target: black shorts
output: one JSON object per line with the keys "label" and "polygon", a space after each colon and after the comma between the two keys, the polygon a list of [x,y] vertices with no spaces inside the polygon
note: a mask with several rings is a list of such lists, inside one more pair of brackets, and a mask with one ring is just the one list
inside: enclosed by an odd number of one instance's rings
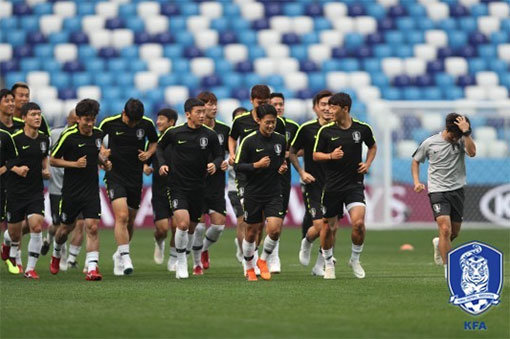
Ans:
{"label": "black shorts", "polygon": [[261,198],[246,196],[245,195],[243,203],[244,209],[244,219],[246,223],[250,224],[254,224],[259,223],[264,221],[264,218],[273,217],[284,218],[283,204],[281,195],[276,195],[272,197]]}
{"label": "black shorts", "polygon": [[2,188],[0,192],[0,222],[1,222],[5,221],[6,205],[6,190],[5,190]]}
{"label": "black shorts", "polygon": [[336,192],[330,192],[324,191],[322,198],[322,212],[324,218],[330,218],[335,217],[342,218],[343,214],[344,204],[347,210],[355,206],[366,206],[364,191],[363,187],[357,187],[346,191]]}
{"label": "black shorts", "polygon": [[203,213],[204,200],[204,196],[203,191],[194,191],[184,192],[177,189],[170,189],[171,206],[174,214],[178,210],[182,209],[187,210],[190,216],[190,222],[200,222],[201,217]]}
{"label": "black shorts", "polygon": [[224,194],[224,191],[208,194],[206,192],[204,199],[204,208],[203,213],[205,214],[209,214],[214,212],[224,215],[222,216],[226,216],[226,202]]}
{"label": "black shorts", "polygon": [[106,177],[104,181],[105,182],[109,198],[112,202],[117,199],[122,198],[127,198],[127,204],[129,208],[137,210],[139,208],[141,200],[142,188],[141,186],[135,187],[126,185],[113,180],[106,180]]}
{"label": "black shorts", "polygon": [[27,217],[32,214],[38,214],[44,216],[44,198],[42,194],[34,199],[29,200],[25,200],[7,199],[6,206],[6,219],[8,223],[17,223],[23,221]]}
{"label": "black shorts", "polygon": [[153,219],[155,222],[159,220],[165,219],[169,219],[172,215],[170,203],[170,193],[168,189],[164,189],[163,191],[159,192],[152,190],[153,194],[151,200],[153,212]]}
{"label": "black shorts", "polygon": [[322,192],[323,188],[319,184],[315,183],[311,183],[303,185],[304,189],[303,188],[304,200],[307,211],[310,215],[313,220],[319,220],[323,218],[321,198],[322,198]]}
{"label": "black shorts", "polygon": [[450,216],[451,221],[456,222],[463,222],[464,199],[465,200],[464,194],[464,190],[465,189],[461,188],[453,191],[429,193],[429,198],[435,220],[438,216],[445,215]]}
{"label": "black shorts", "polygon": [[51,214],[52,220],[52,224],[54,225],[58,225],[61,223],[60,216],[60,205],[61,195],[51,194],[49,195],[50,203]]}
{"label": "black shorts", "polygon": [[89,197],[70,197],[68,198],[64,196],[62,197],[60,205],[60,220],[62,224],[70,225],[74,223],[77,218],[81,217],[84,219],[100,219],[101,213],[101,204],[99,194]]}
{"label": "black shorts", "polygon": [[287,214],[290,196],[291,185],[290,178],[283,175],[282,174],[281,181],[282,202],[282,204],[284,213],[283,217]]}
{"label": "black shorts", "polygon": [[228,196],[232,207],[236,216],[236,218],[242,217],[244,212],[243,209],[240,198],[239,197],[237,191],[228,191]]}

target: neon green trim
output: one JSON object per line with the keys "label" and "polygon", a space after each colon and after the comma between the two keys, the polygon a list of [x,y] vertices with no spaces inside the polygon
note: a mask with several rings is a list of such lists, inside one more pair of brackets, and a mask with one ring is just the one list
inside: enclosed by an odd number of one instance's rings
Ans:
{"label": "neon green trim", "polygon": [[331,123],[325,125],[321,127],[317,133],[317,134],[313,150],[313,152],[316,152],[317,145],[320,137],[320,135],[323,129],[325,128],[334,126],[335,122],[331,122]]}
{"label": "neon green trim", "polygon": [[238,152],[236,156],[235,163],[238,163],[242,151],[242,147],[243,147],[245,141],[250,137],[255,135],[256,133],[256,131],[254,131],[246,136],[242,141],[239,147],[239,148]]}
{"label": "neon green trim", "polygon": [[16,145],[13,138],[12,139],[12,135],[7,131],[2,129],[0,129],[0,132],[2,132],[8,135],[11,140],[13,144],[16,155],[17,157],[18,155],[18,153]]}
{"label": "neon green trim", "polygon": [[56,146],[53,148],[51,153],[52,155],[58,152],[59,149],[62,145],[65,139],[70,135],[78,132],[78,128],[75,128],[68,130],[66,133],[62,134]]}
{"label": "neon green trim", "polygon": [[370,130],[371,130],[374,141],[375,142],[376,140],[375,135],[372,128],[369,124],[353,118],[353,121],[358,123],[362,125],[364,125],[370,128]]}
{"label": "neon green trim", "polygon": [[106,118],[103,120],[99,126],[99,127],[102,131],[102,126],[107,122],[114,120],[122,116],[120,115],[122,114],[118,114],[113,116],[112,117]]}
{"label": "neon green trim", "polygon": [[300,126],[299,127],[294,137],[294,138],[291,143],[291,146],[294,146],[295,141],[300,132],[302,128],[306,126],[314,123],[318,121],[316,118],[315,120],[311,120],[304,123]]}

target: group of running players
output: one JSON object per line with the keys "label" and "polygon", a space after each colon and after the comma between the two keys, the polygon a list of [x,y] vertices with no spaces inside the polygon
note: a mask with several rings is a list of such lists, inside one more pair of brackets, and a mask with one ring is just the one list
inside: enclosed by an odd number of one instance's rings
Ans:
{"label": "group of running players", "polygon": [[[206,90],[183,104],[187,122],[177,125],[178,114],[168,107],[157,112],[156,124],[144,114],[143,102],[129,98],[121,114],[106,118],[96,127],[99,103],[91,99],[81,100],[69,114],[66,127],[50,131],[38,105],[29,101],[30,93],[27,84],[18,83],[11,89],[0,90],[1,182],[1,218],[7,222],[1,254],[10,273],[38,280],[35,269],[39,254],[46,254],[53,245],[50,267],[51,274],[76,266],[84,232],[86,236],[86,261],[84,269],[86,280],[100,280],[98,231],[101,209],[98,167],[105,171],[104,181],[115,219],[114,234],[118,248],[113,255],[114,275],[129,275],[135,271],[130,251],[134,222],[141,198],[143,175],[152,175],[152,202],[155,226],[154,261],[163,264],[167,234],[171,230],[170,251],[167,267],[179,279],[188,278],[188,253],[192,255],[194,275],[203,275],[210,265],[209,249],[221,236],[226,223],[225,174],[228,170],[227,194],[237,217],[236,255],[248,281],[271,280],[271,273],[280,273],[279,241],[289,201],[291,185],[290,163],[300,175],[306,208],[299,259],[302,265],[309,265],[313,242],[320,237],[320,250],[311,274],[335,280],[335,262],[333,251],[338,221],[347,210],[352,228],[352,252],[348,264],[357,278],[365,278],[365,272],[360,263],[365,236],[365,213],[364,178],[376,156],[376,142],[370,125],[350,117],[351,99],[348,94],[322,90],[313,97],[313,109],[318,118],[300,125],[284,116],[285,100],[281,93],[271,93],[267,85],[255,85],[251,90],[251,110],[241,107],[234,110],[231,128],[217,119],[217,97]],[[50,179],[49,191],[53,222],[46,237],[42,237],[44,218],[44,184],[45,179]],[[27,266],[23,270],[20,247],[22,234],[30,233]],[[451,195],[433,204],[436,218],[444,223],[442,216],[450,216],[450,209],[436,209],[437,204],[448,205]],[[452,124],[463,132],[470,127],[463,117],[456,116]],[[447,234],[440,233],[438,248],[443,256]],[[414,161],[423,161],[428,153],[420,146]],[[73,236],[68,249],[65,242],[74,228]],[[365,160],[362,156],[363,143],[368,149]],[[415,191],[421,191],[423,185],[416,181]],[[470,142],[464,143],[470,156]],[[304,167],[300,165],[299,157],[303,158]],[[460,137],[447,142],[459,142]],[[455,217],[459,214],[457,203]]]}

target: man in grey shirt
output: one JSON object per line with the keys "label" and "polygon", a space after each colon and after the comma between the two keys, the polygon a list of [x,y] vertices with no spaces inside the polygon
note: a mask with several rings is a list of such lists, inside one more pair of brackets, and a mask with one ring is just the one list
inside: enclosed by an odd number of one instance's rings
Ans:
{"label": "man in grey shirt", "polygon": [[413,154],[412,167],[412,173],[414,184],[414,191],[420,194],[426,187],[419,180],[419,164],[429,159],[428,178],[429,197],[433,213],[439,229],[439,237],[433,238],[434,254],[434,259],[437,265],[443,264],[445,269],[445,278],[447,270],[447,254],[451,248],[451,241],[458,236],[463,218],[464,194],[464,186],[466,182],[465,154],[473,158],[476,153],[476,146],[471,136],[470,122],[467,118],[456,113],[449,113],[446,118],[446,126],[443,131],[426,139]]}

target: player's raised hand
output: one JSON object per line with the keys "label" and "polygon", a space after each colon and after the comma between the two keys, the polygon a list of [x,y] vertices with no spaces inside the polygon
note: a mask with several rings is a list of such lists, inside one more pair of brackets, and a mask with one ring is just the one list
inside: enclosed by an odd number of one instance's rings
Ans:
{"label": "player's raised hand", "polygon": [[141,162],[143,162],[147,161],[150,157],[149,153],[139,149],[138,152],[138,157]]}
{"label": "player's raised hand", "polygon": [[146,164],[144,164],[143,169],[144,174],[147,176],[151,175],[153,172],[153,168],[150,166]]}
{"label": "player's raised hand", "polygon": [[361,162],[357,165],[359,166],[357,172],[361,174],[366,174],[368,172],[369,168],[369,166],[365,163]]}
{"label": "player's raised hand", "polygon": [[42,175],[43,179],[47,179],[46,180],[50,179],[50,175],[51,177],[49,169],[42,169]]}
{"label": "player's raised hand", "polygon": [[280,174],[284,174],[288,169],[286,161],[284,161],[280,167],[278,171]]}
{"label": "player's raised hand", "polygon": [[14,166],[12,169],[12,171],[16,173],[18,175],[25,178],[27,175],[29,171],[29,170],[28,166],[24,165],[19,167],[18,166]]}
{"label": "player's raised hand", "polygon": [[213,163],[208,163],[207,166],[207,172],[211,175],[213,175],[216,171],[216,165]]}
{"label": "player's raised hand", "polygon": [[86,160],[87,156],[85,155],[81,157],[74,163],[76,163],[76,167],[79,168],[85,168],[87,165],[87,158]]}
{"label": "player's raised hand", "polygon": [[258,161],[254,163],[254,167],[257,168],[265,168],[269,167],[270,163],[270,158],[269,156],[265,156]]}
{"label": "player's raised hand", "polygon": [[470,126],[465,117],[464,116],[460,116],[458,117],[457,117],[455,122],[454,122],[459,128],[462,132],[463,133],[469,131]]}
{"label": "player's raised hand", "polygon": [[229,162],[226,160],[222,162],[220,168],[222,171],[226,171],[228,168]]}
{"label": "player's raised hand", "polygon": [[423,191],[424,189],[425,191],[425,185],[419,182],[417,183],[415,183],[414,187],[414,191],[417,193],[419,193]]}
{"label": "player's raised hand", "polygon": [[331,159],[335,160],[340,159],[344,156],[344,153],[342,149],[342,146],[338,146],[340,147],[335,148],[331,154]]}
{"label": "player's raised hand", "polygon": [[169,167],[166,165],[164,165],[160,167],[159,172],[160,176],[166,176],[169,172]]}
{"label": "player's raised hand", "polygon": [[302,181],[307,184],[314,182],[315,182],[315,178],[309,173],[303,170],[299,173]]}

